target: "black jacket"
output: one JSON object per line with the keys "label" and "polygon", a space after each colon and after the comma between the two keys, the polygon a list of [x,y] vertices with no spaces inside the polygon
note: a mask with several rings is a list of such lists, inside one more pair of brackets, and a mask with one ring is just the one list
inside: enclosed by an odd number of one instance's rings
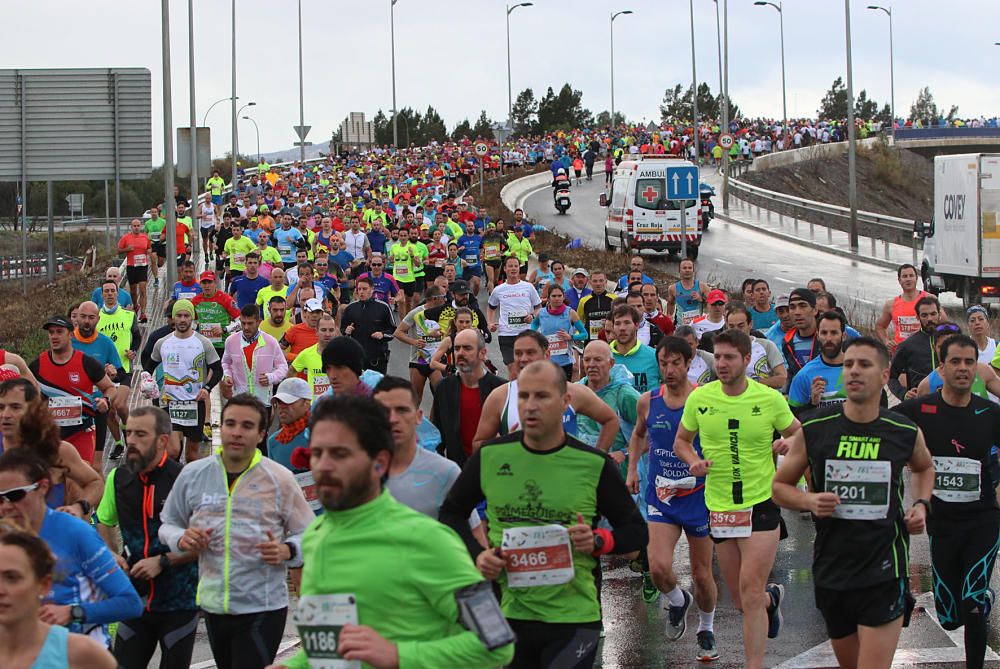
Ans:
{"label": "black jacket", "polygon": [[[367,366],[371,366],[375,363],[388,357],[388,347],[395,331],[396,325],[392,310],[387,304],[379,300],[373,298],[368,300],[351,302],[344,310],[341,320],[341,329],[346,332],[347,326],[355,326],[350,336],[360,343],[365,352]],[[382,339],[375,339],[370,336],[376,331],[381,331],[383,335]]]}
{"label": "black jacket", "polygon": [[[889,388],[899,399],[903,399],[907,390],[917,387],[922,380],[937,366],[936,337],[920,330],[913,333],[897,347],[891,363],[890,371]],[[899,382],[899,376],[906,373],[906,387]]]}
{"label": "black jacket", "polygon": [[[441,433],[442,441],[439,449],[440,453],[460,466],[465,466],[467,458],[461,440],[460,423],[462,419],[461,412],[461,378],[457,375],[444,377],[436,388],[432,407],[431,420]],[[480,405],[485,404],[486,399],[494,389],[506,383],[506,380],[488,371],[479,381]]]}

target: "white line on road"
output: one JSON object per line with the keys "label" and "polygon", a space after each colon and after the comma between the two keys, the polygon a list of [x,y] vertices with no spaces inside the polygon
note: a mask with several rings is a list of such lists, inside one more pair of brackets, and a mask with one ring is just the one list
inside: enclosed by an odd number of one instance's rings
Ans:
{"label": "white line on road", "polygon": [[714,262],[716,262],[728,265],[732,265],[735,264],[730,261],[724,259],[718,258],[713,258]]}
{"label": "white line on road", "polygon": [[774,280],[793,285],[797,284],[798,282],[790,280],[780,277],[775,277]]}

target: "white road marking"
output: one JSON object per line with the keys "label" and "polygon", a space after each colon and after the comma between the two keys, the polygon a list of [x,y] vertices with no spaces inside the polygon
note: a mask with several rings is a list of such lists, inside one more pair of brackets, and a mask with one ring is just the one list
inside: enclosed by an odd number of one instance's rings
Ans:
{"label": "white road marking", "polygon": [[727,260],[719,258],[713,258],[714,262],[716,262],[728,265],[732,265],[735,264]]}
{"label": "white road marking", "polygon": [[778,281],[792,285],[796,285],[798,282],[787,279],[780,277],[774,277],[774,281]]}
{"label": "white road marking", "polygon": [[[893,669],[901,669],[905,667],[954,663],[964,666],[965,654],[963,630],[959,629],[949,632],[942,629],[954,645],[950,647],[922,648],[897,648],[891,665]],[[820,669],[839,667],[830,642],[826,641],[778,665],[775,669]],[[926,592],[917,597],[917,606],[923,606],[926,612],[924,616],[934,625],[941,629],[934,611],[933,592]],[[987,662],[1000,660],[1000,656],[987,646],[985,658]],[[923,624],[915,615],[909,628],[904,629],[901,643],[905,643],[907,632],[911,630],[918,624]],[[914,630],[910,633],[915,636],[920,634]]]}

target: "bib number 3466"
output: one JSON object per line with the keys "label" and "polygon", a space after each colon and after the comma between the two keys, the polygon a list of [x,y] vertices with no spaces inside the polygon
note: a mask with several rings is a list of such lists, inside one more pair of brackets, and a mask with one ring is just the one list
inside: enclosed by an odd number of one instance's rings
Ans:
{"label": "bib number 3466", "polygon": [[508,585],[513,588],[563,584],[569,582],[575,574],[573,565],[572,548],[567,529],[555,524],[541,526],[510,528],[504,529],[502,544],[505,559]]}

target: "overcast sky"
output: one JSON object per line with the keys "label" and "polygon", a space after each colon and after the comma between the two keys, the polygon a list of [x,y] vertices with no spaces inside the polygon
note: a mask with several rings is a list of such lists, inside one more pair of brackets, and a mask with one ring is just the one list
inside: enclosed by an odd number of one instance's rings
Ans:
{"label": "overcast sky", "polygon": [[[687,0],[535,0],[534,7],[518,8],[511,16],[513,94],[532,86],[537,97],[567,81],[583,92],[583,104],[595,113],[610,108],[609,13],[629,8],[636,13],[615,19],[615,107],[632,119],[659,119],[658,106],[666,87],[691,81],[691,51]],[[451,130],[463,118],[475,119],[484,107],[493,120],[506,117],[505,5],[497,0],[399,0],[396,6],[397,97],[400,108],[435,106]],[[5,68],[93,67],[146,67],[153,72],[153,161],[163,160],[160,1],[115,0],[3,0],[8,22]],[[1000,106],[1000,22],[999,0],[895,0],[896,110],[905,116],[920,87],[929,85],[940,107],[957,104],[962,116],[996,115]],[[389,0],[302,0],[305,79],[305,123],[313,126],[308,140],[324,143],[350,110],[373,114],[391,108]],[[292,127],[298,123],[297,17],[295,0],[237,0],[237,79],[240,102],[256,101],[250,112],[260,126],[261,151],[285,149],[295,140]],[[812,116],[833,79],[846,73],[844,3],[840,0],[784,0],[788,116]],[[729,0],[730,88],[732,97],[748,115],[781,116],[781,75],[777,11],[746,0]],[[231,95],[231,0],[195,0],[196,99],[199,125],[210,103]],[[871,0],[852,0],[854,86],[882,103],[890,93],[888,20],[884,13],[865,10]],[[187,1],[170,1],[174,124],[189,124]],[[698,78],[718,89],[715,5],[711,0],[694,0]],[[231,148],[230,110],[225,102],[210,112],[214,156]],[[240,152],[253,153],[257,144],[252,124],[240,120]]]}

